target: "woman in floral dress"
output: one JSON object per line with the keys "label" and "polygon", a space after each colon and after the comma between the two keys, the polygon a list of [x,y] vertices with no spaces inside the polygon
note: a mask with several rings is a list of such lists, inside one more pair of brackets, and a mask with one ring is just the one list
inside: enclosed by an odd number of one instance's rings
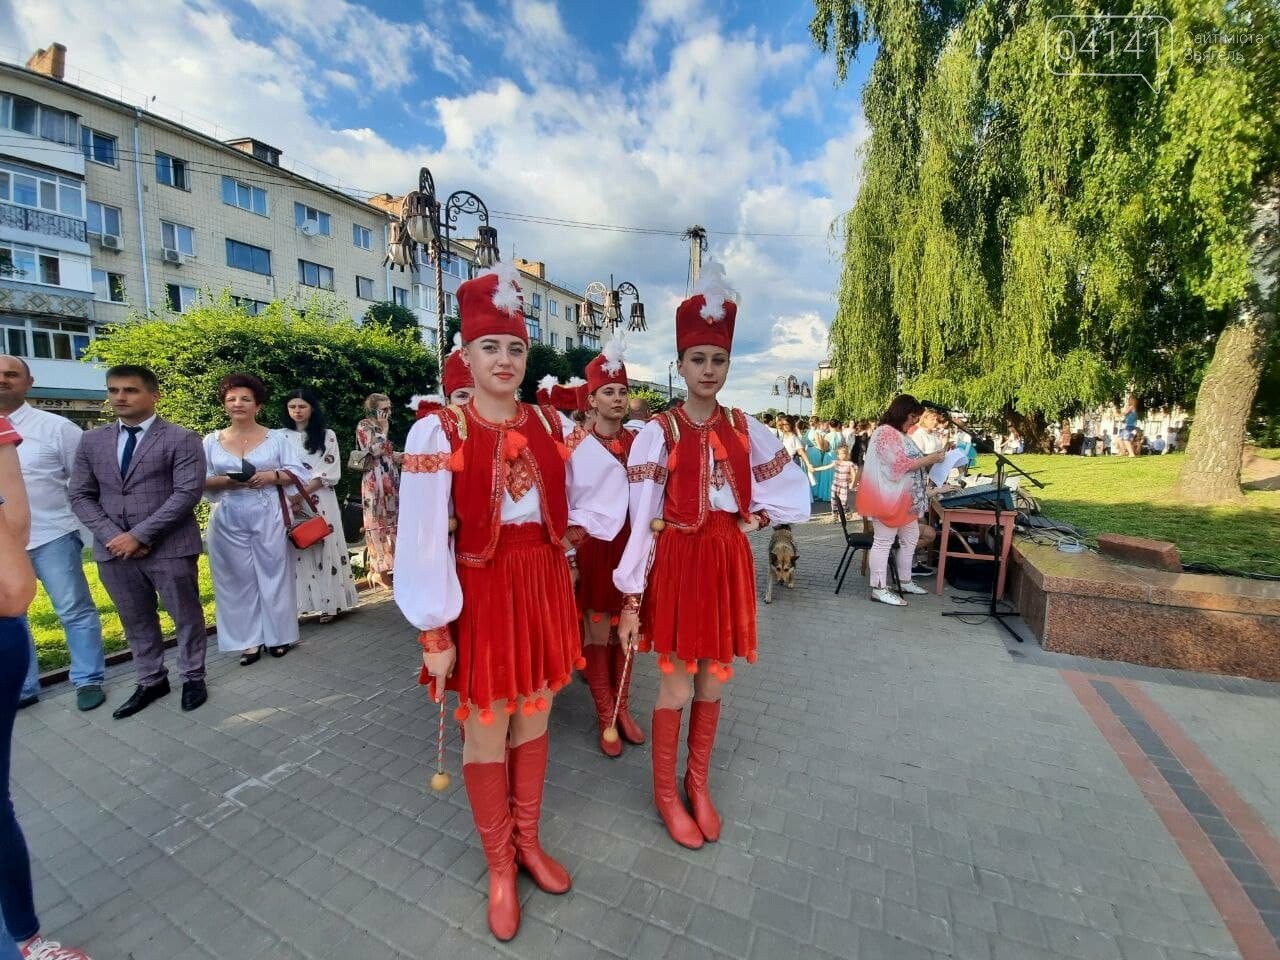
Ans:
{"label": "woman in floral dress", "polygon": [[[317,397],[311,390],[299,389],[290,393],[286,399],[285,433],[311,477],[306,489],[318,500],[320,513],[333,528],[333,533],[307,549],[290,548],[295,565],[298,614],[319,612],[321,624],[331,621],[338,613],[355,608],[359,602],[351,571],[339,504],[334,488],[341,478],[342,465],[336,435],[327,425]],[[301,505],[301,497],[294,492],[295,508]]]}
{"label": "woman in floral dress", "polygon": [[391,401],[385,394],[373,393],[367,397],[364,405],[367,415],[357,424],[356,446],[367,454],[369,467],[363,475],[361,486],[365,538],[370,582],[378,588],[389,589],[388,578],[393,571],[399,503],[400,464],[403,454],[395,451],[389,438],[388,429]]}

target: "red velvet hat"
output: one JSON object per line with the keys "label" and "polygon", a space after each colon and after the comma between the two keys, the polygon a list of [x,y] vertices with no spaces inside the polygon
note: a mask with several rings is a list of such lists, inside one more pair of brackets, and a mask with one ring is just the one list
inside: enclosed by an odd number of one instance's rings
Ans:
{"label": "red velvet hat", "polygon": [[444,409],[444,398],[438,395],[414,395],[407,406],[415,411],[415,419],[420,420],[435,410]]}
{"label": "red velvet hat", "polygon": [[729,287],[721,264],[708,258],[694,287],[693,295],[681,303],[676,312],[676,336],[678,353],[695,346],[716,346],[731,352],[737,309],[737,293]]}
{"label": "red velvet hat", "polygon": [[484,336],[507,335],[517,337],[528,344],[528,333],[524,318],[522,293],[514,266],[500,262],[492,270],[484,272],[458,286],[456,294],[461,322],[462,341],[469,343]]}
{"label": "red velvet hat", "polygon": [[466,388],[474,388],[475,382],[470,369],[463,358],[461,351],[461,337],[455,334],[454,347],[446,359],[443,378],[443,389],[444,395],[447,399],[455,390]]}
{"label": "red velvet hat", "polygon": [[539,403],[547,404],[564,413],[570,413],[586,410],[587,384],[579,378],[573,378],[566,384],[560,384],[553,375],[549,374],[540,381],[536,395]]}
{"label": "red velvet hat", "polygon": [[622,335],[618,334],[605,345],[602,353],[589,362],[586,368],[586,394],[593,394],[602,387],[608,384],[628,385],[627,371],[624,364],[625,342]]}

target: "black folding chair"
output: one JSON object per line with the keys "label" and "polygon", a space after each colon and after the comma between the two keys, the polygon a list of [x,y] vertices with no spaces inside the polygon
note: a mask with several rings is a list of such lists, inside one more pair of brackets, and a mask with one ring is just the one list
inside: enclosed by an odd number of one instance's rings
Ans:
{"label": "black folding chair", "polygon": [[[859,550],[870,552],[875,537],[872,533],[860,531],[851,533],[848,527],[848,521],[843,502],[839,497],[834,501],[845,540],[845,549],[835,571],[833,578],[837,580],[835,594],[838,595],[850,565]],[[898,546],[896,540],[891,548],[888,566],[896,588],[900,593],[900,585],[895,560]]]}

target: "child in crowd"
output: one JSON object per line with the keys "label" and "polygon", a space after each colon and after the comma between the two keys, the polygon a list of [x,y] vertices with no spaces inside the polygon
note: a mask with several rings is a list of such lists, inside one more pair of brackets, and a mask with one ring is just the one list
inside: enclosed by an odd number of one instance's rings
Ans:
{"label": "child in crowd", "polygon": [[847,516],[849,512],[851,495],[856,486],[857,469],[851,458],[850,448],[842,444],[836,448],[836,460],[831,463],[813,468],[814,472],[833,470],[831,487],[830,507],[833,518],[837,515],[837,499],[844,508]]}

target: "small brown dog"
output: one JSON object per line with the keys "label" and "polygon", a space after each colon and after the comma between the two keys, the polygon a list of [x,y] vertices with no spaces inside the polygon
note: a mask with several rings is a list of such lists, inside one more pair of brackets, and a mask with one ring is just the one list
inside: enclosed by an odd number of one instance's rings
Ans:
{"label": "small brown dog", "polygon": [[780,525],[775,527],[769,543],[769,573],[766,579],[765,603],[772,603],[775,582],[793,590],[795,584],[795,569],[798,556],[790,525]]}

